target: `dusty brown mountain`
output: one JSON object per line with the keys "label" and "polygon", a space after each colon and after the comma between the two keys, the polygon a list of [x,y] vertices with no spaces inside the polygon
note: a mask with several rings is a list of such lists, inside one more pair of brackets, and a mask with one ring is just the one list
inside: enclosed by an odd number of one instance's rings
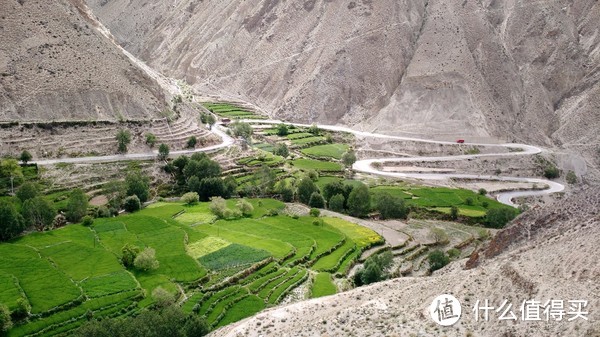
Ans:
{"label": "dusty brown mountain", "polygon": [[490,135],[506,140],[517,140],[574,147],[579,152],[591,152],[589,145],[599,143],[600,115],[600,32],[600,2],[584,0],[564,1],[425,0],[381,1],[364,0],[248,1],[185,0],[174,2],[152,0],[87,0],[95,12],[127,49],[170,76],[185,79],[202,92],[241,98],[253,102],[280,117],[296,120],[360,124],[367,128],[388,132],[405,132],[428,135]]}
{"label": "dusty brown mountain", "polygon": [[162,88],[127,58],[116,45],[96,30],[97,22],[85,15],[84,4],[78,0],[35,1],[25,0],[2,0],[0,4],[0,121],[53,121],[90,120],[147,119],[158,116],[165,107],[165,100]]}

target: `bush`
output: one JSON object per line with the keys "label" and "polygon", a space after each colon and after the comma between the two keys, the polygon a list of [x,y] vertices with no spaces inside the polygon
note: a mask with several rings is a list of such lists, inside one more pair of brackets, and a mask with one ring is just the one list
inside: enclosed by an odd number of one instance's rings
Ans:
{"label": "bush", "polygon": [[343,154],[341,159],[343,164],[348,168],[352,167],[352,166],[356,161],[357,160],[355,152],[351,149],[350,149]]}
{"label": "bush", "polygon": [[320,215],[320,210],[317,208],[311,208],[309,214],[311,215],[309,216],[315,217],[319,217]]}
{"label": "bush", "polygon": [[11,317],[10,312],[7,306],[0,304],[0,334],[4,334],[3,333],[8,331],[12,326],[12,321]]}
{"label": "bush", "polygon": [[70,222],[75,223],[79,222],[87,213],[87,209],[89,205],[88,201],[88,197],[81,189],[75,189],[70,195],[68,201],[67,208],[66,217]]}
{"label": "bush", "polygon": [[17,190],[16,194],[17,198],[23,202],[27,200],[35,198],[38,194],[38,189],[36,185],[30,182],[26,182]]}
{"label": "bush", "polygon": [[485,219],[485,223],[486,227],[495,228],[502,228],[508,223],[515,218],[517,214],[515,210],[510,208],[494,208],[487,211]]}
{"label": "bush", "polygon": [[459,213],[459,209],[455,206],[451,206],[450,212],[450,216],[452,220],[454,220],[458,219]]}
{"label": "bush", "polygon": [[132,245],[128,243],[122,249],[121,263],[127,268],[130,268],[134,266],[134,262],[140,251],[139,247]]}
{"label": "bush", "polygon": [[578,180],[577,176],[574,171],[569,171],[566,176],[566,182],[572,185],[577,184]]}
{"label": "bush", "polygon": [[21,320],[29,316],[31,311],[31,306],[27,299],[20,297],[17,301],[17,305],[15,309],[13,311],[11,316],[16,320]]}
{"label": "bush", "polygon": [[159,263],[156,259],[155,254],[155,250],[147,246],[143,251],[138,254],[134,260],[134,268],[145,271],[158,269]]}
{"label": "bush", "polygon": [[31,153],[26,150],[25,150],[21,153],[20,158],[21,162],[22,161],[24,165],[28,165],[26,164],[33,158],[31,154]]}
{"label": "bush", "polygon": [[17,211],[13,203],[4,200],[0,200],[0,241],[9,240],[21,233],[25,229],[24,220],[22,216]]}
{"label": "bush", "polygon": [[353,216],[359,217],[363,217],[367,215],[370,209],[370,194],[368,189],[366,185],[362,184],[353,189],[348,198],[348,207],[349,213]]}
{"label": "bush", "polygon": [[150,148],[154,147],[157,141],[157,137],[152,133],[147,133],[146,136],[146,143]]}
{"label": "bush", "polygon": [[188,139],[186,146],[187,144],[187,148],[191,148],[189,149],[195,148],[195,147],[198,141],[197,138],[198,137],[192,136]]}
{"label": "bush", "polygon": [[163,288],[164,287],[159,286],[152,291],[152,297],[159,308],[163,308],[171,305],[176,301],[175,296]]}
{"label": "bush", "polygon": [[560,175],[559,169],[555,166],[550,164],[544,170],[544,174],[542,175],[548,179],[554,179],[559,177]]}
{"label": "bush", "polygon": [[86,227],[90,227],[92,226],[94,221],[92,217],[90,216],[84,216],[82,219],[82,225]]}
{"label": "bush", "polygon": [[158,159],[163,161],[167,159],[169,155],[170,151],[169,147],[167,144],[161,143],[163,144],[160,144],[158,152]]}
{"label": "bush", "polygon": [[430,267],[430,271],[432,272],[440,269],[447,265],[450,261],[450,259],[443,251],[439,250],[435,250],[431,252],[430,252],[428,256],[429,263]]}
{"label": "bush", "polygon": [[141,204],[140,200],[137,195],[127,197],[124,201],[124,202],[123,206],[126,211],[132,213],[141,209]]}
{"label": "bush", "polygon": [[318,192],[318,188],[310,178],[303,178],[300,182],[298,186],[298,197],[299,201],[303,203],[308,205],[310,200],[311,195],[315,192]]}
{"label": "bush", "polygon": [[487,190],[483,188],[480,188],[478,191],[479,195],[485,196],[487,194]]}
{"label": "bush", "polygon": [[189,193],[185,193],[181,198],[181,202],[182,201],[188,205],[192,205],[198,203],[199,201],[199,197],[198,193],[194,192],[187,192]]}
{"label": "bush", "polygon": [[221,197],[213,197],[209,206],[210,210],[219,218],[223,219],[228,217],[227,215],[231,216],[231,210],[227,208],[225,199]]}
{"label": "bush", "polygon": [[376,205],[377,209],[380,213],[382,219],[403,219],[407,218],[409,211],[405,204],[404,200],[400,198],[392,196],[388,193],[382,193],[378,195]]}
{"label": "bush", "polygon": [[465,204],[469,206],[472,206],[474,203],[474,199],[471,197],[467,197],[465,200]]}
{"label": "bush", "polygon": [[277,135],[282,137],[288,135],[289,131],[288,132],[288,127],[284,124],[279,124],[277,127]]}
{"label": "bush", "polygon": [[345,197],[341,194],[335,194],[329,201],[329,209],[336,212],[343,212],[344,210]]}
{"label": "bush", "polygon": [[314,220],[313,220],[312,224],[315,226],[321,226],[321,228],[324,224],[323,220],[321,219],[316,219]]}
{"label": "bush", "polygon": [[236,204],[236,207],[240,210],[242,215],[246,216],[250,216],[254,210],[254,208],[251,203],[244,199],[240,199]]}
{"label": "bush", "polygon": [[324,208],[325,206],[325,201],[323,197],[317,192],[313,192],[310,197],[308,205],[313,208]]}
{"label": "bush", "polygon": [[283,156],[281,157],[287,158],[289,155],[289,150],[286,144],[284,143],[279,143],[275,148],[273,153],[276,155]]}
{"label": "bush", "polygon": [[383,253],[370,256],[364,263],[364,267],[356,272],[353,279],[356,286],[364,285],[373,283],[381,281],[389,277],[389,270],[393,263],[393,257],[392,252],[388,250]]}
{"label": "bush", "polygon": [[447,253],[450,259],[455,259],[459,257],[460,257],[461,252],[460,250],[456,248],[449,249]]}
{"label": "bush", "polygon": [[484,201],[481,203],[482,207],[487,208],[489,207],[489,203],[488,201]]}
{"label": "bush", "polygon": [[116,138],[118,145],[118,152],[123,153],[127,152],[127,147],[131,141],[131,133],[127,130],[122,129],[117,132]]}

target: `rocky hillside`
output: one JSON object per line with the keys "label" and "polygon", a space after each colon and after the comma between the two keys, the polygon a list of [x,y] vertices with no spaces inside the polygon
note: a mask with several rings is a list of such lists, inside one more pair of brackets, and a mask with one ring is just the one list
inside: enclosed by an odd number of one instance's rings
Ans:
{"label": "rocky hillside", "polygon": [[579,152],[592,153],[591,144],[599,143],[600,75],[600,2],[584,0],[562,1],[428,0],[344,0],[264,1],[170,0],[87,0],[94,11],[127,49],[170,76],[185,79],[201,92],[241,98],[254,103],[279,117],[296,120],[351,124],[386,132],[404,132],[432,136],[478,135],[572,147]]}
{"label": "rocky hillside", "polygon": [[[600,207],[599,188],[583,190],[576,195],[543,207],[534,209],[519,217],[512,226],[499,233],[486,249],[466,264],[473,269],[464,270],[465,260],[455,262],[428,278],[400,278],[328,297],[269,310],[249,319],[223,328],[213,333],[212,337],[265,336],[473,336],[577,336],[600,337],[600,263],[597,239],[600,235],[600,218],[597,212]],[[462,319],[452,327],[444,328],[434,323],[427,310],[435,297],[444,293],[452,294],[462,303]],[[548,321],[542,312],[540,321],[523,321],[521,304],[526,300],[540,300],[543,306],[549,300],[564,301],[565,317],[559,322],[550,317]],[[587,300],[587,320],[579,318],[569,321],[572,317],[569,300]],[[473,310],[478,299],[483,306],[485,299],[494,309],[489,312],[489,318],[486,322],[482,313],[477,322]],[[496,312],[505,299],[512,304],[511,310],[517,320],[499,321],[499,317],[503,310]]]}
{"label": "rocky hillside", "polygon": [[147,119],[158,116],[166,105],[162,88],[144,72],[127,58],[116,44],[97,31],[98,22],[87,14],[85,4],[79,0],[32,1],[28,0],[2,0],[0,4],[0,121],[51,121],[102,120],[106,121]]}

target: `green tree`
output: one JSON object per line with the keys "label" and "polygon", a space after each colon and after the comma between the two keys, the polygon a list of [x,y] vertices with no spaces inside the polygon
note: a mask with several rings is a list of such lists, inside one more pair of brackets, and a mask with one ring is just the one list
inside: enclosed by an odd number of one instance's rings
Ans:
{"label": "green tree", "polygon": [[251,203],[244,199],[240,199],[236,204],[236,207],[241,211],[244,216],[251,216],[253,211],[254,211],[254,208]]}
{"label": "green tree", "polygon": [[223,181],[225,192],[224,197],[226,198],[230,198],[235,195],[238,187],[238,184],[234,177],[230,175],[228,175]]}
{"label": "green tree", "polygon": [[222,219],[225,218],[225,214],[227,209],[226,202],[222,197],[213,197],[215,198],[211,198],[211,202],[210,203],[209,208],[217,217]]}
{"label": "green tree", "polygon": [[408,210],[403,199],[393,196],[388,193],[382,193],[377,196],[376,201],[376,207],[380,214],[382,219],[403,219],[407,218],[408,214]]}
{"label": "green tree", "polygon": [[225,187],[222,179],[218,177],[213,177],[209,178],[205,178],[200,181],[200,185],[198,194],[201,201],[208,201],[212,197],[218,196],[222,198],[225,194]]}
{"label": "green tree", "polygon": [[12,328],[12,321],[11,317],[10,312],[7,306],[3,304],[0,304],[0,335],[2,335]]}
{"label": "green tree", "polygon": [[24,224],[24,220],[22,216],[17,211],[13,204],[7,201],[2,200],[0,203],[0,241],[4,241],[9,240],[20,234],[25,228]]}
{"label": "green tree", "polygon": [[23,181],[24,178],[21,167],[16,159],[9,158],[7,159],[0,160],[0,178],[5,178],[0,180],[3,182],[2,187],[7,188],[12,190],[16,186],[20,185]]}
{"label": "green tree", "polygon": [[157,137],[152,133],[147,133],[146,136],[146,143],[149,147],[153,148],[155,145],[157,141]]}
{"label": "green tree", "polygon": [[152,293],[152,297],[159,308],[164,308],[174,304],[174,303],[176,299],[174,295],[163,288],[163,287],[159,286],[153,290]]}
{"label": "green tree", "polygon": [[344,210],[345,197],[341,194],[337,194],[333,196],[332,196],[329,201],[329,209],[335,212],[343,212]]}
{"label": "green tree", "polygon": [[116,138],[118,146],[118,152],[123,153],[127,152],[127,146],[130,144],[131,140],[131,134],[129,130],[124,129],[120,129],[117,133]]}
{"label": "green tree", "polygon": [[574,171],[569,171],[566,176],[566,182],[572,185],[577,184],[578,180],[577,176]]}
{"label": "green tree", "polygon": [[31,306],[27,299],[20,297],[17,301],[17,305],[15,309],[13,311],[11,315],[15,320],[21,320],[26,318],[30,315],[31,311]]}
{"label": "green tree", "polygon": [[324,208],[325,206],[325,201],[321,194],[317,192],[313,192],[310,197],[308,205],[311,207],[316,208]]}
{"label": "green tree", "polygon": [[472,206],[474,203],[474,199],[471,197],[467,197],[465,200],[465,204],[469,206]]}
{"label": "green tree", "polygon": [[313,124],[309,127],[308,132],[310,133],[314,135],[314,136],[318,136],[320,134],[320,130],[316,124]]}
{"label": "green tree", "polygon": [[144,176],[139,172],[135,172],[129,174],[126,178],[126,186],[127,196],[132,196],[134,195],[138,197],[139,201],[143,203],[147,201],[149,197],[149,181],[148,177]]}
{"label": "green tree", "polygon": [[137,211],[141,209],[141,202],[138,196],[136,195],[131,195],[133,196],[128,196],[124,201],[123,206],[126,211],[132,213]]}
{"label": "green tree", "polygon": [[559,177],[560,176],[560,172],[558,168],[554,165],[550,164],[548,164],[544,170],[544,174],[542,175],[548,179],[554,179]]}
{"label": "green tree", "polygon": [[454,220],[458,219],[459,214],[459,210],[458,207],[454,206],[451,206],[450,211],[450,216],[452,220]]}
{"label": "green tree", "polygon": [[189,193],[185,193],[181,198],[181,202],[182,201],[188,205],[192,205],[198,203],[199,199],[199,196],[197,192],[187,192]]}
{"label": "green tree", "polygon": [[25,165],[33,158],[31,154],[31,153],[26,150],[25,150],[21,153],[20,158],[21,162]]}
{"label": "green tree", "polygon": [[158,155],[158,159],[163,161],[167,159],[169,155],[170,149],[169,151],[169,146],[166,144],[163,143],[159,145]]}
{"label": "green tree", "polygon": [[310,198],[312,194],[319,191],[317,187],[313,181],[310,178],[306,177],[301,179],[300,183],[298,185],[298,197],[299,201],[303,203],[308,205],[310,201]]}
{"label": "green tree", "polygon": [[431,272],[442,268],[447,265],[450,261],[450,259],[443,251],[439,250],[434,250],[428,254],[428,258]]}
{"label": "green tree", "polygon": [[195,148],[196,145],[198,141],[196,136],[192,136],[188,138],[186,146],[191,149]]}
{"label": "green tree", "polygon": [[207,114],[205,122],[207,124],[210,126],[214,125],[216,122],[216,121],[215,117],[211,114]]}
{"label": "green tree", "polygon": [[273,152],[276,155],[283,156],[281,157],[287,158],[289,155],[289,150],[286,144],[284,143],[279,143],[275,148]]}
{"label": "green tree", "polygon": [[479,195],[484,196],[487,194],[487,190],[483,188],[480,188],[478,191]]}
{"label": "green tree", "polygon": [[140,252],[140,248],[136,246],[128,243],[122,248],[122,253],[121,260],[122,264],[127,268],[133,268],[135,259]]}
{"label": "green tree", "polygon": [[277,135],[282,137],[288,135],[289,132],[288,129],[287,125],[283,124],[279,124],[277,127]]}
{"label": "green tree", "polygon": [[236,121],[230,125],[230,127],[233,133],[236,137],[241,137],[245,139],[246,141],[250,141],[253,131],[252,127],[249,124],[244,122]]}
{"label": "green tree", "polygon": [[255,172],[254,176],[254,180],[257,184],[257,188],[262,196],[266,196],[272,192],[276,183],[277,177],[276,173],[272,169],[266,165],[262,165],[260,169]]}
{"label": "green tree", "polygon": [[87,213],[87,209],[89,205],[88,200],[88,196],[80,189],[76,189],[71,192],[68,200],[67,207],[66,216],[67,220],[72,223],[76,223],[80,221]]}
{"label": "green tree", "polygon": [[56,212],[50,203],[46,200],[39,196],[32,199],[25,201],[22,208],[23,218],[25,219],[25,223],[30,225],[34,227],[39,231],[41,231],[52,225]]}
{"label": "green tree", "polygon": [[381,281],[389,277],[389,270],[393,263],[393,254],[388,250],[380,254],[373,255],[366,260],[362,269],[360,268],[354,276],[354,281],[357,286],[368,284]]}
{"label": "green tree", "polygon": [[111,181],[103,185],[102,192],[108,199],[108,205],[112,210],[117,210],[121,207],[123,200],[126,196],[127,189],[125,183],[121,181]]}
{"label": "green tree", "polygon": [[87,215],[82,218],[82,225],[86,227],[91,227],[93,225],[94,221],[93,217]]}
{"label": "green tree", "polygon": [[515,209],[502,207],[503,208],[492,208],[487,211],[485,219],[485,223],[486,227],[495,228],[502,228],[517,216]]}
{"label": "green tree", "polygon": [[27,182],[20,186],[16,193],[17,198],[21,200],[23,202],[27,200],[31,199],[37,196],[38,194],[38,189],[35,183]]}
{"label": "green tree", "polygon": [[350,149],[349,150],[345,152],[342,156],[341,160],[345,167],[350,168],[351,168],[354,163],[356,162],[357,158],[355,153],[354,150]]}
{"label": "green tree", "polygon": [[134,267],[139,270],[146,271],[158,269],[159,265],[159,261],[157,261],[155,254],[155,249],[147,247],[138,254],[134,260]]}
{"label": "green tree", "polygon": [[367,215],[370,209],[370,194],[367,186],[361,183],[359,186],[354,187],[348,198],[348,201],[347,201],[349,213],[353,216],[358,217],[363,217]]}
{"label": "green tree", "polygon": [[182,171],[186,179],[188,179],[192,176],[196,176],[201,180],[205,178],[218,177],[221,175],[221,168],[218,162],[212,160],[205,155],[203,156],[198,155],[194,154],[190,160],[186,164]]}

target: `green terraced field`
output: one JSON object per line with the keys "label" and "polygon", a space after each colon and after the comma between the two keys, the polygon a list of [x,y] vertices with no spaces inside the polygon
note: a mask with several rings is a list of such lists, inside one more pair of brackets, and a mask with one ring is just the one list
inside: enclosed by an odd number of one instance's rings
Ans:
{"label": "green terraced field", "polygon": [[[309,269],[340,269],[354,247],[365,247],[381,239],[362,227],[336,219],[327,219],[322,226],[314,226],[312,217],[266,216],[274,210],[282,210],[286,205],[274,199],[248,199],[255,209],[249,217],[236,220],[215,220],[206,203],[189,206],[178,203],[157,203],[139,212],[112,218],[96,219],[91,227],[72,225],[53,231],[29,234],[10,243],[0,243],[0,302],[14,309],[19,298],[24,298],[32,305],[32,312],[39,315],[27,322],[17,323],[8,336],[67,333],[85,322],[88,310],[94,311],[94,317],[129,315],[153,305],[154,300],[150,294],[159,286],[177,298],[183,299],[183,291],[187,295],[182,307],[187,312],[193,312],[196,307],[212,327],[218,327],[242,319],[278,302],[309,277]],[[122,247],[127,244],[155,249],[159,267],[152,271],[128,270],[120,263]],[[236,200],[227,200],[228,207],[235,207]]]}
{"label": "green terraced field", "polygon": [[332,275],[329,273],[318,273],[314,278],[313,283],[311,287],[311,298],[314,298],[326,296],[334,294],[337,292],[337,288],[332,280]]}
{"label": "green terraced field", "polygon": [[306,159],[302,158],[291,161],[292,165],[297,168],[303,170],[308,170],[313,169],[317,171],[340,172],[342,171],[342,165],[338,163],[334,162],[322,161],[318,160]]}
{"label": "green terraced field", "polygon": [[302,149],[301,152],[306,155],[322,158],[326,158],[341,159],[343,154],[349,149],[349,146],[345,144],[328,144],[324,145],[320,145]]}

